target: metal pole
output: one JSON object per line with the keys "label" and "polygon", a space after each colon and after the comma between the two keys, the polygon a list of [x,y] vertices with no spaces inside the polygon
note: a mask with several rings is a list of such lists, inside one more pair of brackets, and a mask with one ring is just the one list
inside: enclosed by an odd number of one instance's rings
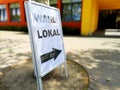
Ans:
{"label": "metal pole", "polygon": [[62,78],[62,65],[60,65],[60,74]]}
{"label": "metal pole", "polygon": [[48,6],[50,6],[50,0],[46,1],[48,2]]}
{"label": "metal pole", "polygon": [[[32,54],[33,54],[32,57],[33,55],[34,65],[35,63],[34,68],[37,81],[37,86],[38,90],[43,90],[42,84],[42,80],[40,79],[43,77],[39,77],[39,75],[37,63],[35,55],[35,51],[34,52],[35,49],[34,50],[35,47],[33,43],[32,32],[32,28],[30,24],[31,23],[28,23],[30,28],[29,27],[29,32],[31,37],[32,49],[32,51],[34,51]],[[28,19],[31,17],[29,17],[31,13],[30,10],[31,0],[29,0],[29,5],[27,7],[27,11],[28,11],[27,15],[28,17],[27,18],[28,22],[31,22],[31,19]]]}
{"label": "metal pole", "polygon": [[43,0],[44,4],[48,5],[49,6],[50,5],[49,0]]}
{"label": "metal pole", "polygon": [[64,64],[65,68],[64,66],[65,70],[65,76],[68,77],[68,74],[66,61],[65,62]]}

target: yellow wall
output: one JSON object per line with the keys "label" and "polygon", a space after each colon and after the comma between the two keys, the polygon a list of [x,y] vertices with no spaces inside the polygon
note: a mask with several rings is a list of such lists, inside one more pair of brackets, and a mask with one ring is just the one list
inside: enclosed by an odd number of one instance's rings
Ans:
{"label": "yellow wall", "polygon": [[99,15],[98,5],[96,0],[91,0],[93,1],[92,4],[91,17],[90,26],[91,26],[89,30],[90,30],[89,33],[93,34],[91,33],[95,32],[96,29],[97,31],[98,21],[98,13]]}
{"label": "yellow wall", "polygon": [[98,0],[99,8],[100,9],[120,9],[120,0]]}
{"label": "yellow wall", "polygon": [[99,13],[97,2],[96,0],[83,0],[82,7],[83,5],[82,10],[82,21],[81,34],[86,36],[87,35],[91,34],[97,29],[98,21],[98,11]]}
{"label": "yellow wall", "polygon": [[82,23],[81,28],[81,35],[88,35],[89,33],[88,34],[90,26],[89,20],[90,21],[91,7],[92,2],[90,1],[92,0],[83,0],[82,5],[82,21],[81,25]]}
{"label": "yellow wall", "polygon": [[82,2],[82,20],[81,31],[81,35],[82,35],[86,36],[91,34],[95,32],[95,30],[97,30],[98,23],[99,11],[99,10],[104,9],[120,9],[120,0],[82,0],[83,4]]}

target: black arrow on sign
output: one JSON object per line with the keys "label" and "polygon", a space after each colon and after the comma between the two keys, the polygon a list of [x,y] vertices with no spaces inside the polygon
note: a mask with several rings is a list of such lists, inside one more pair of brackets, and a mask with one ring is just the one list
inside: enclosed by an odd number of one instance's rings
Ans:
{"label": "black arrow on sign", "polygon": [[60,54],[62,50],[60,50],[53,48],[53,50],[52,51],[45,54],[41,56],[40,56],[42,64],[43,63],[44,63],[52,59],[53,57],[55,61],[55,59],[56,59],[59,54]]}

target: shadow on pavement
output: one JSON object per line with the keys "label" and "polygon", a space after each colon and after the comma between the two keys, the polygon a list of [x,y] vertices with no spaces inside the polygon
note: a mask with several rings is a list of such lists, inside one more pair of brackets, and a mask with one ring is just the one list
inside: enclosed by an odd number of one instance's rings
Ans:
{"label": "shadow on pavement", "polygon": [[[64,76],[61,77],[59,71],[60,73],[60,68],[57,68],[55,69],[51,72],[42,78],[43,88],[45,90],[49,90],[47,89],[52,90],[87,90],[89,83],[89,78],[88,74],[85,69],[78,64],[72,61],[68,60],[67,62],[68,68],[67,66],[68,70],[68,74],[69,74],[68,78],[67,78]],[[36,81],[37,82],[34,77],[33,69],[33,65],[31,61],[32,60],[26,60],[26,62],[19,64],[18,64],[11,66],[8,67],[3,70],[2,69],[2,74],[0,76],[0,89],[3,90],[16,90],[16,87],[19,90],[37,90],[37,85]],[[63,69],[65,68],[62,66],[63,67],[62,72],[63,70],[63,76],[64,74],[65,73]]]}
{"label": "shadow on pavement", "polygon": [[[119,50],[115,50],[109,49],[111,50],[103,49],[88,49],[90,50],[82,51],[76,50],[72,52],[68,52],[67,54],[67,58],[70,59],[74,60],[78,63],[82,65],[82,66],[86,68],[90,76],[90,87],[88,87],[92,90],[120,90],[120,52]],[[120,46],[119,42],[118,44],[115,44],[115,46],[120,47]],[[108,42],[107,44],[109,44]]]}

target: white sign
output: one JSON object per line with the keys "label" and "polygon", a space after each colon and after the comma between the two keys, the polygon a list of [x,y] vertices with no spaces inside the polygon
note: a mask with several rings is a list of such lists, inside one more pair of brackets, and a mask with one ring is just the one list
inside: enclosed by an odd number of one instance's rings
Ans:
{"label": "white sign", "polygon": [[25,4],[26,8],[27,18],[28,26],[31,40],[33,55],[35,60],[34,63],[37,64],[38,74],[41,78],[42,77],[51,71],[59,65],[60,65],[65,62],[66,59],[65,54],[63,42],[63,35],[62,31],[61,22],[60,13],[58,9],[48,6],[43,5],[38,3],[32,2],[26,2]]}

